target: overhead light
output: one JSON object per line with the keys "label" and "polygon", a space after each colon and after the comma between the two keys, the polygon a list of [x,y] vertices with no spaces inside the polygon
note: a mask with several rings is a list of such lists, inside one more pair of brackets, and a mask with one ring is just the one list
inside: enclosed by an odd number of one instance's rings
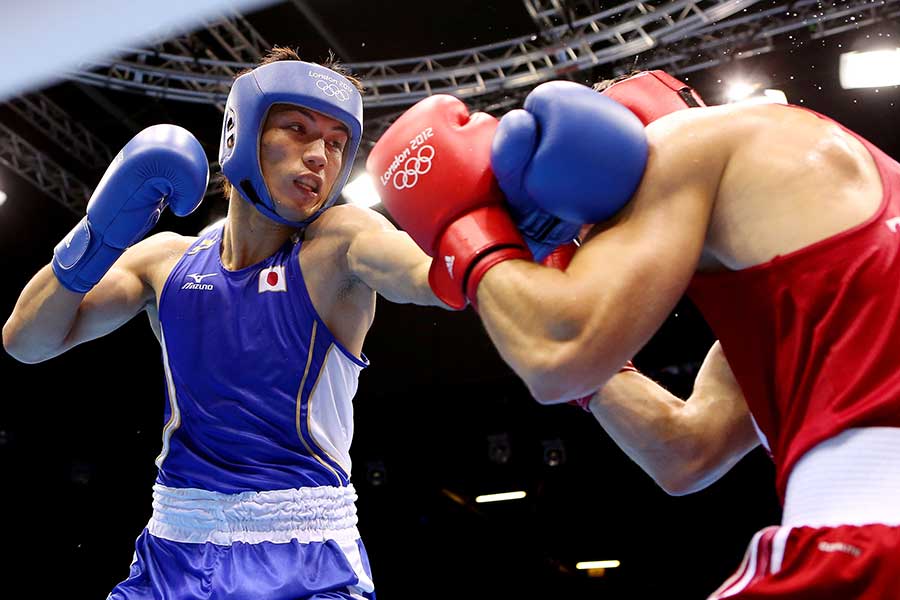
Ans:
{"label": "overhead light", "polygon": [[754,94],[758,88],[754,85],[739,81],[729,85],[726,95],[730,103],[742,101]]}
{"label": "overhead light", "polygon": [[7,195],[4,191],[0,190],[0,207],[4,204],[7,199]]}
{"label": "overhead light", "polygon": [[543,450],[543,456],[544,464],[550,467],[556,467],[566,463],[566,453],[565,448],[561,440],[557,438],[554,439],[542,440]]}
{"label": "overhead light", "polygon": [[860,52],[853,52],[845,53],[840,56],[839,70],[840,84],[845,89],[880,87],[900,85],[900,48]]}
{"label": "overhead light", "polygon": [[788,102],[785,94],[782,90],[774,89],[765,89],[763,92],[763,98],[770,102],[774,103],[787,104]]}
{"label": "overhead light", "polygon": [[729,84],[726,93],[727,103],[734,104],[738,103],[745,104],[776,103],[787,104],[787,98],[783,91],[775,89],[764,89],[762,83],[744,80],[738,80]]}
{"label": "overhead light", "polygon": [[514,491],[512,492],[496,493],[494,494],[480,495],[475,498],[475,503],[486,503],[521,499],[526,497],[526,491]]}
{"label": "overhead light", "polygon": [[370,207],[382,202],[372,179],[367,173],[363,173],[348,183],[343,190],[343,194],[349,203],[364,207]]}
{"label": "overhead light", "polygon": [[584,561],[576,563],[575,568],[579,570],[610,569],[619,567],[621,563],[617,560],[603,560],[601,561]]}
{"label": "overhead light", "polygon": [[384,464],[382,460],[372,460],[367,463],[366,476],[368,483],[374,487],[380,486],[384,484],[386,479],[386,472]]}
{"label": "overhead light", "polygon": [[772,89],[766,89],[755,93],[738,101],[731,103],[738,104],[773,104],[771,103],[788,104],[786,95],[782,90]]}
{"label": "overhead light", "polygon": [[488,436],[488,457],[490,461],[499,464],[507,464],[511,457],[511,442],[508,433],[501,433]]}

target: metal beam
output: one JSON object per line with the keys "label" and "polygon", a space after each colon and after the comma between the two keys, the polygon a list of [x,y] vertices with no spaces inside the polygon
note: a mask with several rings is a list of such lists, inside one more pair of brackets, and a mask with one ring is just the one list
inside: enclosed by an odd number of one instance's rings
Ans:
{"label": "metal beam", "polygon": [[[364,99],[367,107],[407,105],[434,93],[450,93],[462,98],[474,98],[490,93],[527,87],[601,64],[611,63],[660,45],[679,41],[708,24],[744,10],[760,0],[632,0],[554,29],[555,33],[565,34],[565,39],[550,42],[531,35],[466,50],[398,60],[349,64],[367,83],[367,92]],[[233,70],[251,65],[173,53],[139,51],[134,58],[99,61],[95,71],[74,73],[71,77],[83,82],[117,89],[137,91],[151,96],[194,102],[219,103],[224,100]]]}
{"label": "metal beam", "polygon": [[[882,22],[900,19],[900,0],[851,0],[846,2],[814,0],[787,1],[752,15],[740,15],[706,26],[684,41],[655,49],[641,56],[640,69],[663,69],[674,75],[690,73],[710,68],[720,64],[761,55],[776,50],[776,40],[793,32],[804,30],[810,39],[819,39]],[[632,63],[621,61],[613,66],[611,72],[616,75],[631,71]]]}
{"label": "metal beam", "polygon": [[0,162],[31,183],[48,196],[52,198],[77,215],[84,214],[92,189],[5,125],[0,122]]}
{"label": "metal beam", "polygon": [[68,152],[70,156],[90,169],[104,169],[113,157],[113,153],[105,143],[42,93],[36,93],[11,99],[7,104],[17,115],[29,123],[58,147]]}

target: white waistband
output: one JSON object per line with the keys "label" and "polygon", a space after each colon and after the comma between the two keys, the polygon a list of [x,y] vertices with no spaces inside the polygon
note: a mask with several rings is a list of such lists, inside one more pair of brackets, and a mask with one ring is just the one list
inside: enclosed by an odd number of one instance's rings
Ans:
{"label": "white waistband", "polygon": [[304,543],[329,540],[344,542],[359,539],[355,502],[358,498],[352,485],[345,487],[327,486],[229,494],[192,488],[172,488],[157,484],[153,488],[153,514],[148,525],[149,534],[176,542],[230,545],[235,542],[258,543],[262,542],[285,543],[295,540]]}
{"label": "white waistband", "polygon": [[882,427],[850,429],[814,447],[797,462],[788,479],[782,521],[783,526],[810,526],[815,527],[880,523],[894,526],[900,524],[900,428]]}

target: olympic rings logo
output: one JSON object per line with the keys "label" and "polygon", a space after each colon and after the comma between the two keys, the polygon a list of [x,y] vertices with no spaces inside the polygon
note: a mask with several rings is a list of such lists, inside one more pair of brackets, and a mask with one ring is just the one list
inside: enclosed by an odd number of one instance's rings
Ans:
{"label": "olympic rings logo", "polygon": [[397,190],[410,189],[414,187],[418,182],[420,176],[429,172],[432,166],[432,161],[435,154],[435,149],[429,145],[425,145],[420,148],[416,156],[409,158],[404,164],[402,169],[397,171],[393,178],[393,185]]}
{"label": "olympic rings logo", "polygon": [[316,80],[316,86],[325,93],[326,96],[333,97],[340,101],[347,101],[350,96],[348,92],[340,88],[336,85],[321,79]]}

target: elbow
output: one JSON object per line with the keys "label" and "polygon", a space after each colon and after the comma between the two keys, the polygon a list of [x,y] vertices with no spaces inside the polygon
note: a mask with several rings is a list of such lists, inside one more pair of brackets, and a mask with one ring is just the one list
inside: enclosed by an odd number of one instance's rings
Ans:
{"label": "elbow", "polygon": [[703,482],[703,478],[690,473],[680,473],[674,476],[669,473],[667,476],[655,478],[656,483],[667,494],[675,497],[688,495],[704,489],[707,485]]}
{"label": "elbow", "polygon": [[2,342],[4,351],[10,356],[21,362],[28,362],[24,359],[25,358],[13,328],[8,320],[2,329]]}
{"label": "elbow", "polygon": [[561,403],[566,401],[566,395],[563,387],[551,383],[545,380],[538,379],[533,381],[526,380],[527,386],[532,397],[541,405],[549,405]]}
{"label": "elbow", "polygon": [[672,456],[677,458],[669,462],[666,471],[654,474],[653,477],[657,484],[670,496],[684,496],[703,490],[720,477],[719,469],[697,447],[691,451],[673,450]]}
{"label": "elbow", "polygon": [[561,308],[551,322],[546,326],[540,339],[531,345],[528,355],[525,359],[527,363],[523,377],[535,399],[541,404],[557,404],[594,393],[605,385],[608,380],[619,371],[631,355],[622,352],[623,345],[618,342],[619,336],[593,325],[593,313],[584,311],[582,305],[571,308]]}
{"label": "elbow", "polygon": [[19,355],[20,353],[18,348],[18,344],[14,330],[10,319],[4,325],[2,329],[2,342],[4,351],[13,358],[20,360]]}
{"label": "elbow", "polygon": [[562,403],[575,396],[569,392],[573,380],[568,378],[562,364],[553,358],[554,353],[545,348],[540,352],[532,353],[527,364],[521,366],[519,374],[526,384],[532,397],[541,405],[549,405]]}
{"label": "elbow", "polygon": [[604,368],[602,361],[586,359],[592,358],[589,353],[578,347],[577,342],[558,343],[540,353],[535,352],[530,363],[525,368],[522,376],[531,394],[538,403],[544,405],[558,404],[596,392],[615,371]]}
{"label": "elbow", "polygon": [[3,327],[2,332],[2,342],[4,351],[10,356],[20,362],[27,364],[35,364],[51,358],[43,353],[37,353],[28,347],[23,336],[17,331],[10,318]]}

